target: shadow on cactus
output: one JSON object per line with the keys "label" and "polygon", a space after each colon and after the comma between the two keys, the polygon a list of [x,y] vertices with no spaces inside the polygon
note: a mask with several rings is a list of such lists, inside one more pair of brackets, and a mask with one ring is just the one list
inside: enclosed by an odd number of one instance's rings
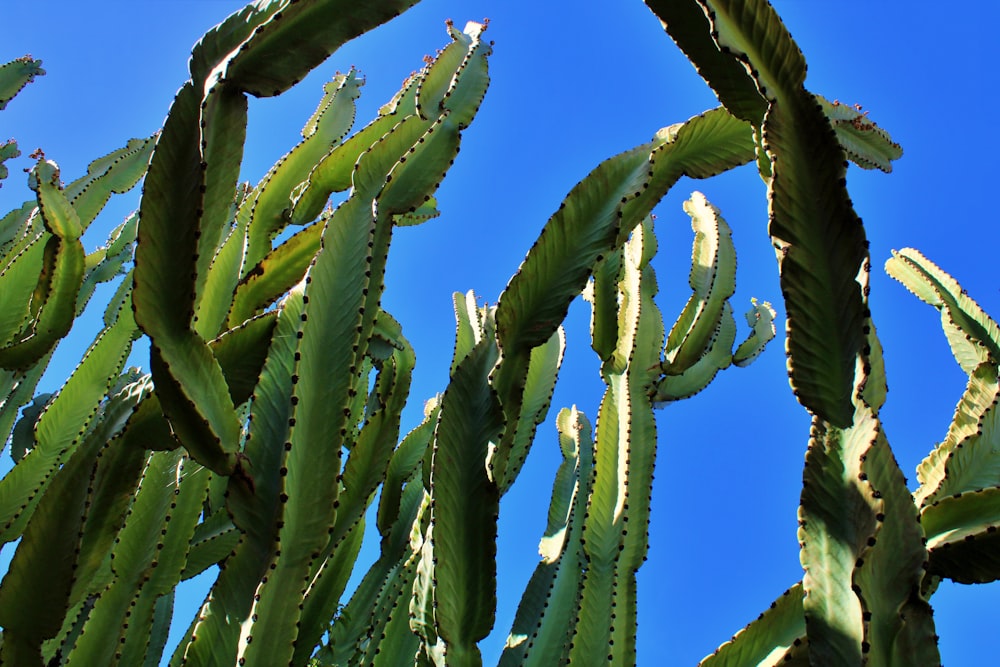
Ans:
{"label": "shadow on cactus", "polygon": [[[869,260],[864,232],[844,188],[845,159],[887,172],[902,150],[865,116],[804,89],[805,59],[765,0],[647,2],[724,104],[657,132],[647,142],[601,162],[565,196],[494,306],[478,307],[474,294],[455,293],[455,346],[447,389],[426,403],[423,422],[401,438],[401,414],[409,396],[416,353],[381,300],[392,230],[436,217],[435,195],[489,86],[487,24],[448,25],[449,43],[412,76],[367,125],[351,133],[363,79],[353,69],[330,80],[298,143],[254,186],[239,182],[249,95],[274,96],[291,87],[346,40],[385,22],[415,2],[402,0],[345,10],[336,3],[256,2],[204,35],[160,133],[92,162],[86,175],[64,187],[56,163],[41,157],[28,179],[35,196],[0,222],[1,429],[10,436],[16,465],[0,482],[2,543],[19,542],[0,589],[1,660],[11,664],[170,665],[482,665],[479,643],[494,631],[497,597],[497,523],[503,497],[517,480],[549,410],[567,341],[562,326],[572,302],[582,296],[591,306],[591,342],[606,389],[596,416],[563,407],[555,419],[562,463],[556,474],[538,564],[522,596],[500,665],[635,664],[637,573],[646,557],[656,437],[654,409],[699,393],[725,368],[750,364],[775,335],[775,309],[754,299],[741,343],[735,316],[736,250],[722,213],[697,191],[684,205],[694,232],[688,301],[668,328],[656,303],[654,209],[681,177],[704,179],[755,161],[765,185],[787,319],[788,366],[792,389],[813,417],[798,517],[804,578],[703,664],[938,664],[929,598],[942,577],[969,583],[996,580],[997,472],[998,327],[945,273],[914,250],[902,250],[887,265],[888,272],[941,312],[945,333],[970,381],[945,440],[919,467],[920,489],[911,497],[878,420],[886,389],[881,350],[867,305]],[[105,309],[102,328],[58,393],[34,395],[47,361],[102,281],[119,285]],[[214,568],[219,575],[172,656],[163,656],[178,583]],[[89,255],[79,239],[110,198],[143,180],[140,208]],[[346,590],[371,520],[380,540],[378,557],[351,592]],[[40,69],[0,68],[0,107]],[[124,368],[133,343],[143,337],[150,346],[149,373]]]}

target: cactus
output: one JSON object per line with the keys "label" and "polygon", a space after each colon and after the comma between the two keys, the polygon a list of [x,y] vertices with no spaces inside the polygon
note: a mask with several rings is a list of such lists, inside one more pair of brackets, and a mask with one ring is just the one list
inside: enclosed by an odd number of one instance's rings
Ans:
{"label": "cactus", "polygon": [[[437,215],[437,192],[488,89],[490,47],[483,24],[447,25],[450,43],[409,78],[372,121],[351,134],[363,79],[354,68],[329,80],[299,142],[254,185],[238,182],[249,96],[278,96],[345,42],[415,4],[272,1],[252,3],[205,34],[192,51],[189,80],[180,88],[160,132],[93,161],[84,176],[64,186],[57,164],[41,155],[28,178],[35,197],[0,220],[0,429],[11,437],[15,466],[0,482],[0,537],[18,545],[0,588],[0,661],[20,665],[160,664],[179,582],[214,568],[217,579],[169,660],[170,665],[482,665],[481,641],[496,630],[498,516],[530,453],[550,438],[544,431],[567,342],[563,321],[578,296],[591,304],[590,341],[605,389],[594,423],[576,406],[558,411],[555,434],[561,453],[536,566],[509,632],[500,665],[635,664],[638,571],[646,557],[657,427],[654,412],[701,392],[726,368],[748,366],[775,336],[775,309],[755,299],[746,315],[749,334],[737,345],[735,245],[723,214],[697,191],[684,205],[694,233],[687,303],[667,327],[656,300],[654,209],[683,175],[702,180],[754,161],[768,189],[769,219],[786,310],[788,367],[792,388],[812,417],[799,511],[800,560],[805,574],[763,614],[703,661],[708,665],[805,664],[933,665],[939,663],[929,600],[941,578],[976,584],[1000,578],[995,542],[1000,506],[995,457],[1000,330],[948,274],[914,250],[899,251],[887,271],[940,312],[946,337],[969,380],[945,439],[918,468],[921,487],[911,496],[878,417],[887,394],[881,347],[867,303],[869,262],[865,233],[844,186],[845,160],[889,172],[902,149],[862,113],[806,91],[804,57],[766,0],[646,0],[723,105],[659,130],[649,141],[604,160],[567,193],[493,306],[479,306],[473,292],[454,294],[455,344],[447,388],[426,403],[423,422],[400,437],[417,353],[381,300],[393,227],[420,224]],[[101,330],[59,392],[33,395],[50,357],[102,282],[116,283]],[[111,197],[143,180],[140,207],[89,254],[80,239]],[[33,62],[0,69],[0,107],[41,69]],[[349,590],[369,523],[379,535],[379,557]],[[149,373],[124,367],[134,342],[149,342]]]}

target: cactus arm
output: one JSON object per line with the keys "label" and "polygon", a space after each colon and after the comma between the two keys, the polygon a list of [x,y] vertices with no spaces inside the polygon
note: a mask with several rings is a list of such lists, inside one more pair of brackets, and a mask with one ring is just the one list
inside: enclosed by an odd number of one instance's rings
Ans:
{"label": "cactus arm", "polygon": [[202,183],[199,123],[199,98],[190,81],[178,93],[156,145],[144,184],[135,257],[133,303],[137,323],[150,338],[150,363],[161,404],[178,437],[195,459],[220,474],[230,474],[236,469],[239,426],[219,364],[203,340],[191,329],[197,264],[197,231]]}
{"label": "cactus arm", "polygon": [[882,514],[876,514],[876,543],[862,555],[853,578],[864,609],[868,664],[904,667],[908,665],[940,665],[931,609],[925,598],[917,594],[928,563],[928,555],[915,505],[884,433],[880,432],[861,465],[862,471],[882,499]]}
{"label": "cactus arm", "polygon": [[11,139],[0,144],[0,182],[9,175],[9,171],[4,162],[9,159],[19,157],[21,153],[15,140]]}
{"label": "cactus arm", "polygon": [[31,173],[30,183],[37,193],[38,204],[46,229],[50,234],[44,244],[41,273],[32,298],[32,319],[18,337],[0,349],[0,366],[14,370],[25,370],[44,357],[69,330],[75,315],[75,308],[84,273],[85,254],[79,239],[82,232],[79,218],[59,184],[59,168],[52,162],[40,160]]}
{"label": "cactus arm", "polygon": [[129,613],[125,614],[120,641],[115,653],[115,661],[122,665],[139,665],[144,659],[159,662],[160,655],[152,645],[164,643],[164,637],[153,633],[158,601],[173,593],[186,564],[192,537],[206,497],[211,476],[208,470],[190,460],[185,460],[178,469],[179,484],[170,489],[174,496],[161,528],[159,537],[155,539],[156,549],[150,568],[129,603]]}
{"label": "cactus arm", "polygon": [[[80,315],[92,296],[98,284],[108,282],[125,272],[124,267],[127,262],[131,261],[138,220],[138,216],[134,214],[113,230],[106,245],[87,255],[84,275],[76,306],[76,316]],[[123,281],[130,284],[130,281]]]}
{"label": "cactus arm", "polygon": [[251,267],[261,260],[271,248],[272,239],[287,223],[293,189],[306,180],[317,163],[328,154],[332,147],[340,144],[353,123],[355,114],[355,101],[360,95],[360,87],[364,82],[353,69],[346,74],[338,74],[331,83],[326,84],[319,106],[302,131],[303,140],[274,166],[255,189],[253,199],[247,204],[251,206],[251,217],[246,264]]}
{"label": "cactus arm", "polygon": [[47,243],[46,233],[37,236],[23,248],[18,251],[0,273],[4,289],[0,291],[0,339],[6,345],[10,345],[36,313],[39,299],[34,299],[34,293],[40,284],[39,267],[43,265]]}
{"label": "cactus arm", "polygon": [[[239,280],[245,255],[250,214],[249,207],[243,205],[248,201],[249,184],[244,183],[239,186],[231,210],[229,231],[224,236],[209,263],[200,299],[196,309],[195,330],[204,337],[214,336],[227,326],[227,315],[232,303],[234,291]],[[229,327],[237,326],[243,320],[230,322]]]}
{"label": "cactus arm", "polygon": [[[11,664],[42,664],[41,643],[55,636],[62,627],[63,618],[71,603],[70,595],[76,581],[77,566],[82,530],[87,518],[86,501],[93,484],[93,472],[96,456],[104,444],[102,439],[91,437],[80,444],[48,485],[45,493],[36,505],[0,588],[0,622],[5,630],[0,659]],[[16,656],[37,655],[34,660],[22,662]]]}
{"label": "cactus arm", "polygon": [[122,194],[129,191],[135,186],[145,173],[154,144],[155,137],[144,139],[132,139],[123,147],[93,161],[88,165],[86,174],[70,183],[65,189],[65,195],[77,213],[82,227],[85,231],[106,204],[112,194]]}
{"label": "cactus arm", "polygon": [[758,90],[756,84],[739,62],[729,52],[724,52],[712,38],[712,29],[701,3],[696,0],[645,0],[646,4],[657,17],[666,31],[717,95],[721,103],[737,117],[759,126],[767,109],[767,103]]}
{"label": "cactus arm", "polygon": [[748,324],[753,331],[744,342],[740,344],[733,354],[732,364],[741,367],[745,367],[754,361],[761,353],[767,344],[774,338],[776,333],[774,323],[776,313],[769,302],[758,303],[756,299],[752,299],[752,307],[745,315]]}
{"label": "cactus arm", "polygon": [[519,475],[535,438],[536,429],[546,418],[566,347],[565,332],[561,326],[546,343],[533,349],[530,354],[520,408],[516,424],[508,426],[513,432],[509,439],[505,437],[503,443],[495,449],[489,463],[495,480],[502,495],[506,493]]}
{"label": "cactus arm", "polygon": [[22,57],[0,65],[0,110],[5,109],[8,103],[28,84],[32,82],[36,76],[40,76],[46,73],[41,67],[42,61],[34,59],[29,54]]}
{"label": "cactus arm", "polygon": [[295,641],[295,648],[290,665],[305,665],[329,627],[329,620],[334,616],[357,560],[361,548],[365,530],[365,520],[363,514],[356,522],[352,523],[338,543],[333,553],[320,567],[318,572],[312,579],[300,622],[301,626]]}
{"label": "cactus arm", "polygon": [[[419,558],[419,542],[427,506],[423,486],[418,475],[413,474],[403,488],[391,524],[383,533],[379,558],[372,565],[352,594],[351,599],[336,618],[330,631],[330,643],[321,650],[321,654],[330,658],[326,664],[342,665],[365,664],[364,653],[383,655],[383,639],[398,641],[404,638],[398,635],[390,639],[384,631],[385,625],[397,616],[408,622],[407,604],[412,593],[413,578],[416,573],[416,562]],[[405,625],[402,630],[411,647],[409,656],[411,660],[416,651],[417,638]],[[411,541],[414,537],[418,540],[417,553],[413,551]],[[367,643],[367,649],[362,647],[362,643]]]}
{"label": "cactus arm", "polygon": [[[392,356],[382,362],[375,383],[375,408],[369,412],[346,461],[342,475],[343,487],[338,497],[339,506],[335,524],[329,536],[329,543],[323,550],[323,558],[305,594],[304,606],[295,643],[295,654],[303,659],[311,654],[329,625],[329,620],[334,614],[351,571],[364,527],[364,517],[379,483],[385,479],[387,467],[399,436],[400,415],[409,391],[415,355],[407,343],[402,350],[395,350]],[[298,664],[303,660],[293,658],[293,663]]]}
{"label": "cactus arm", "polygon": [[105,393],[118,376],[130,349],[135,329],[130,313],[122,312],[114,324],[101,333],[85,354],[83,360],[39,418],[35,427],[36,448],[0,481],[0,541],[9,542],[20,534],[45,490],[52,475],[74,450],[94,417]]}
{"label": "cactus arm", "polygon": [[817,94],[814,98],[818,101],[836,133],[838,142],[852,162],[864,169],[878,169],[886,173],[892,172],[892,161],[902,158],[903,150],[899,144],[894,142],[886,131],[867,118],[867,112],[863,113],[854,107],[836,102],[832,103]]}
{"label": "cactus arm", "polygon": [[763,124],[763,146],[769,157],[770,234],[777,250],[782,289],[786,304],[790,379],[801,403],[814,413],[844,429],[850,425],[853,412],[851,397],[854,360],[863,345],[863,328],[867,310],[866,299],[856,278],[868,266],[864,231],[846,193],[844,156],[827,118],[813,96],[804,89],[805,59],[772,8],[764,1],[737,3],[726,0],[703,0],[717,44],[743,62],[770,105]]}
{"label": "cactus arm", "polygon": [[986,583],[1000,579],[1000,560],[997,556],[997,534],[1000,523],[1000,487],[990,487],[981,490],[944,497],[924,507],[921,513],[921,524],[927,536],[927,546],[929,553],[929,573],[936,576],[948,578],[960,583]]}
{"label": "cactus arm", "polygon": [[416,427],[410,431],[393,453],[386,472],[386,478],[381,490],[377,514],[377,527],[384,539],[394,530],[400,516],[403,494],[409,485],[408,481],[420,465],[433,437],[433,431],[438,419],[440,410],[437,402],[429,403],[425,408],[424,420]]}
{"label": "cactus arm", "polygon": [[669,402],[691,397],[707,387],[719,371],[729,367],[732,362],[732,347],[736,338],[736,326],[731,307],[728,302],[723,304],[721,321],[709,339],[709,347],[705,353],[687,369],[676,375],[665,374],[658,379],[651,390],[654,406],[661,407]]}
{"label": "cactus arm", "polygon": [[323,229],[329,216],[325,216],[320,221],[298,232],[262,258],[238,283],[232,298],[232,304],[227,317],[230,327],[250,317],[270,304],[303,278],[314,256],[319,250]]}
{"label": "cactus arm", "polygon": [[954,279],[918,251],[911,248],[893,252],[893,257],[886,262],[886,271],[919,298],[940,311],[943,328],[956,360],[966,373],[971,375],[980,363],[991,360],[995,363],[1000,362],[1000,328],[961,287]]}
{"label": "cactus arm", "polygon": [[861,473],[860,460],[874,445],[878,431],[878,422],[866,407],[861,406],[852,429],[842,430],[814,418],[806,461],[799,517],[800,560],[806,572],[803,580],[805,621],[810,644],[810,659],[815,664],[861,664],[865,629],[862,604],[852,588],[855,566],[868,546],[875,543],[876,514],[882,514],[884,501],[873,496],[871,483]]}
{"label": "cactus arm", "polygon": [[503,425],[503,414],[497,397],[487,380],[497,359],[497,350],[491,341],[483,340],[460,362],[442,399],[440,418],[436,429],[431,472],[431,518],[433,537],[435,617],[438,635],[445,643],[449,664],[477,665],[482,663],[476,643],[488,635],[494,621],[496,593],[496,520],[499,510],[499,490],[489,477],[486,465],[489,443],[496,440]]}
{"label": "cactus arm", "polygon": [[736,290],[736,258],[730,229],[718,210],[708,202],[701,193],[696,192],[683,205],[690,218],[695,235],[689,281],[693,294],[671,330],[666,342],[665,361],[661,367],[663,372],[675,375],[684,371],[705,355],[713,342],[714,334],[721,324],[723,317],[723,307]]}
{"label": "cactus arm", "polygon": [[168,452],[157,452],[149,456],[138,490],[112,552],[111,565],[114,576],[112,582],[99,596],[74,647],[66,659],[67,665],[116,664],[115,656],[121,644],[118,640],[129,627],[130,617],[126,615],[132,601],[141,593],[145,578],[156,574],[152,564],[161,555],[163,534],[173,517],[171,505],[178,498],[173,491],[180,491],[183,460],[179,449]]}
{"label": "cactus arm", "polygon": [[621,244],[681,175],[703,178],[747,162],[754,157],[749,127],[720,108],[695,117],[683,124],[662,130],[654,140],[603,162],[572,190],[549,221],[501,297],[497,313],[498,335],[506,355],[529,349],[547,340],[564,318],[570,303],[584,288],[595,264]]}
{"label": "cactus arm", "polygon": [[258,24],[218,67],[222,77],[232,85],[257,97],[277,95],[294,85],[344,43],[397,16],[414,4],[417,0],[395,0],[374,5],[360,5],[352,2],[307,0],[300,2],[290,2],[286,0],[271,0],[266,4],[257,5],[267,16],[266,20],[253,19]]}
{"label": "cactus arm", "polygon": [[288,399],[293,383],[296,337],[303,310],[303,295],[300,288],[291,292],[281,305],[274,335],[251,403],[250,422],[253,428],[243,450],[254,467],[255,488],[252,492],[245,484],[234,481],[229,484],[227,507],[234,523],[242,533],[240,540],[223,564],[207,601],[189,633],[189,639],[179,645],[172,664],[213,665],[230,665],[235,662],[241,625],[249,620],[254,591],[265,572],[274,547],[280,510],[281,471],[291,405]]}
{"label": "cactus arm", "polygon": [[219,563],[232,553],[239,541],[241,534],[232,522],[227,512],[220,510],[215,512],[206,520],[198,524],[191,539],[191,545],[184,568],[180,575],[180,581],[187,580],[200,574],[210,567]]}
{"label": "cactus arm", "polygon": [[966,388],[956,408],[953,419],[944,440],[917,466],[917,475],[921,485],[914,493],[914,500],[923,507],[948,494],[938,492],[944,485],[951,483],[946,481],[948,461],[958,445],[978,435],[983,416],[1000,400],[1000,383],[996,364],[987,362],[979,365],[970,376]]}
{"label": "cactus arm", "polygon": [[[944,476],[933,493],[925,498],[925,503],[951,495],[975,491],[996,485],[1000,475],[1000,459],[997,455],[997,449],[1000,442],[1000,396],[994,391],[992,401],[979,417],[975,426],[975,431],[953,445],[944,465]],[[997,387],[994,375],[992,387]]]}
{"label": "cactus arm", "polygon": [[5,266],[9,261],[11,248],[15,246],[15,240],[24,239],[31,231],[37,210],[36,205],[36,199],[25,201],[20,208],[13,209],[0,219],[0,253],[5,258],[1,261]]}
{"label": "cactus arm", "polygon": [[557,665],[568,650],[570,636],[567,630],[578,611],[580,586],[584,564],[580,539],[583,527],[585,505],[589,496],[593,479],[593,443],[589,421],[575,407],[561,410],[556,419],[563,460],[556,474],[545,533],[539,545],[541,558],[522,596],[498,667]]}
{"label": "cactus arm", "polygon": [[791,648],[804,643],[805,628],[802,605],[803,593],[801,582],[787,590],[756,619],[699,663],[700,667],[740,667],[785,665],[781,661]]}

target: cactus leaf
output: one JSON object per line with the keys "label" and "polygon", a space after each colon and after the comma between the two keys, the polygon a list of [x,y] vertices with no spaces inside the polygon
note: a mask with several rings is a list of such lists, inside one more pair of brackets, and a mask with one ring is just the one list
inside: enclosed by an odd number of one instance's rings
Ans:
{"label": "cactus leaf", "polygon": [[7,105],[27,84],[32,82],[36,76],[40,76],[46,73],[41,67],[42,61],[32,58],[29,54],[22,57],[0,65],[0,110],[5,109]]}
{"label": "cactus leaf", "polygon": [[700,667],[739,667],[752,665],[773,666],[786,663],[781,661],[791,648],[804,643],[805,627],[802,604],[803,596],[802,584],[798,583],[787,590],[756,619],[699,663]]}
{"label": "cactus leaf", "polygon": [[886,262],[885,268],[889,275],[902,283],[919,298],[941,312],[942,326],[956,360],[965,372],[971,375],[981,363],[990,360],[994,363],[1000,362],[1000,328],[961,287],[953,278],[915,249],[905,248],[899,251],[893,251],[893,257]]}

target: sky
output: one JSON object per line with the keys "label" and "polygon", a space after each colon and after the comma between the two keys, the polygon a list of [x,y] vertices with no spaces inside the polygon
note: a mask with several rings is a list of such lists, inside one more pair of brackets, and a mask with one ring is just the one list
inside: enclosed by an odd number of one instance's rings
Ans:
{"label": "sky", "polygon": [[[362,126],[429,54],[448,43],[444,22],[490,19],[492,86],[438,195],[441,218],[395,233],[383,306],[397,317],[417,353],[418,365],[403,428],[416,424],[424,400],[445,389],[454,333],[451,294],[473,289],[480,299],[494,303],[541,229],[569,189],[603,159],[648,140],[656,130],[716,106],[717,101],[641,2],[424,0],[403,16],[347,45],[290,92],[276,99],[252,100],[243,178],[254,183],[293,145],[332,73],[356,65],[366,77],[357,117]],[[944,435],[966,381],[940,331],[938,314],[880,271],[892,248],[916,247],[954,276],[987,312],[1000,317],[1000,273],[996,270],[1000,233],[989,197],[996,193],[993,157],[1000,147],[994,117],[998,99],[991,41],[979,31],[1000,21],[1000,3],[980,3],[975,13],[941,11],[939,2],[903,0],[842,4],[772,0],[809,62],[808,89],[845,103],[860,104],[906,151],[891,174],[849,169],[851,199],[866,224],[873,264],[870,304],[884,349],[890,390],[882,421],[900,466],[915,488],[915,466]],[[780,337],[750,368],[725,370],[703,394],[657,411],[659,438],[648,560],[639,574],[638,665],[693,665],[767,608],[771,601],[801,578],[795,522],[810,418],[790,394]],[[0,214],[20,204],[29,195],[21,169],[32,164],[26,155],[38,147],[61,166],[67,182],[84,172],[88,161],[157,130],[187,73],[187,55],[201,33],[244,4],[237,0],[149,0],[76,3],[39,0],[0,4],[0,63],[30,52],[47,70],[0,114],[0,136],[17,138],[26,156],[8,163],[12,175],[0,186]],[[522,589],[535,565],[558,454],[553,418],[560,407],[576,404],[594,420],[603,387],[589,342],[587,304],[576,302],[567,320],[568,349],[549,421],[542,426],[521,478],[502,504],[499,531],[499,606],[494,634],[482,644],[485,664],[496,663]],[[751,296],[774,302],[784,326],[774,255],[768,238],[765,188],[751,165],[706,182],[683,179],[657,208],[659,304],[669,327],[688,297],[691,230],[680,204],[695,190],[704,192],[731,224],[739,260],[734,307],[746,310]],[[994,622],[1000,587],[943,585],[932,599],[944,664],[979,664],[999,647]],[[62,346],[40,391],[55,390],[93,334],[82,321]],[[134,195],[115,198],[83,243],[90,251],[138,204]],[[184,627],[205,592],[185,584],[177,604]]]}

